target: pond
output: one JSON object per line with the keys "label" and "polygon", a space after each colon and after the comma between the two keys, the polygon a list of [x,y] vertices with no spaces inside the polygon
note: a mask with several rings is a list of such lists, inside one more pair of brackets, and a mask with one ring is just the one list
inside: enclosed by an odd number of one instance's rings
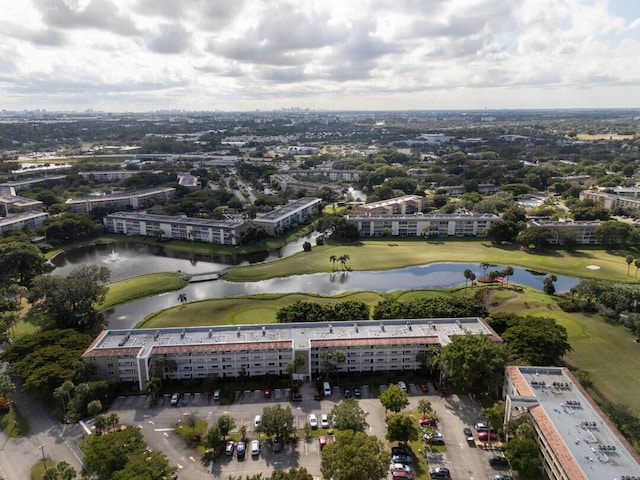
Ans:
{"label": "pond", "polygon": [[115,243],[85,246],[62,252],[52,259],[51,263],[56,267],[53,271],[53,275],[66,275],[76,267],[82,264],[94,264],[108,267],[111,272],[110,281],[115,281],[143,274],[166,271],[178,271],[190,274],[214,272],[224,269],[230,266],[277,260],[303,250],[302,244],[307,240],[314,245],[320,233],[315,231],[311,234],[289,243],[281,248],[270,252],[260,252],[248,254],[208,255],[170,250],[163,245],[143,244],[123,241]]}
{"label": "pond", "polygon": [[[437,263],[421,266],[416,266],[385,271],[367,271],[324,273],[291,276],[254,282],[236,283],[223,280],[191,284],[181,290],[142,299],[117,306],[109,317],[109,328],[130,328],[151,313],[179,304],[178,295],[184,293],[189,301],[250,294],[273,293],[293,293],[297,292],[333,295],[347,291],[364,290],[389,291],[431,288],[436,289],[466,284],[463,274],[465,269],[470,269],[480,278],[483,273],[479,264],[457,263]],[[514,267],[514,274],[509,281],[542,290],[544,274]],[[579,283],[579,279],[558,276],[555,289],[559,292],[565,292]],[[492,270],[506,268],[503,266],[491,266]]]}

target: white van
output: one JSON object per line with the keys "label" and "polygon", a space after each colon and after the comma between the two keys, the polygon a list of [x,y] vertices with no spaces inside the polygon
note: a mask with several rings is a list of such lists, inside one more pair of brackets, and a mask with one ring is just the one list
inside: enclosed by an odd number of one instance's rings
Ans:
{"label": "white van", "polygon": [[332,394],[332,392],[331,387],[329,382],[324,382],[323,385],[324,396],[326,397],[330,397]]}

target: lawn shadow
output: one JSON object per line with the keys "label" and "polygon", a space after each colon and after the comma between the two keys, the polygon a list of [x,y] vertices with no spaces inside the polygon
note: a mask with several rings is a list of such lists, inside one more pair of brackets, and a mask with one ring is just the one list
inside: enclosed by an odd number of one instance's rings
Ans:
{"label": "lawn shadow", "polygon": [[594,258],[594,255],[581,251],[570,250],[566,250],[568,256],[569,256],[577,258]]}

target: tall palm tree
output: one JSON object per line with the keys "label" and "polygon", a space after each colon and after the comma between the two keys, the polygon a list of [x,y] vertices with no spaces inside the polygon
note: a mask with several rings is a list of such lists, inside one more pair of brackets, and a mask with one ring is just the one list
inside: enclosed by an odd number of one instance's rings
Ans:
{"label": "tall palm tree", "polygon": [[507,286],[508,286],[509,281],[509,277],[513,275],[514,274],[514,270],[513,267],[509,266],[504,270],[502,272],[503,276],[505,277]]}
{"label": "tall palm tree", "polygon": [[638,271],[640,268],[640,259],[636,259],[634,262],[634,265],[636,268],[635,276],[637,279]]}
{"label": "tall palm tree", "polygon": [[481,264],[480,262],[480,267],[481,267],[483,271],[483,275],[486,276],[487,269],[491,266],[491,264],[487,262],[482,262]]}
{"label": "tall palm tree", "polygon": [[465,269],[463,273],[465,280],[465,290],[467,289],[468,283],[469,280],[471,275],[473,272],[469,269]]}
{"label": "tall palm tree", "polygon": [[625,260],[628,266],[627,276],[628,274],[629,276],[629,271],[631,263],[633,263],[634,259],[633,256],[629,255],[627,256],[626,256]]}
{"label": "tall palm tree", "polygon": [[180,295],[179,293],[178,300],[179,300],[181,304],[183,304],[187,302],[187,295],[185,293],[181,293]]}
{"label": "tall palm tree", "polygon": [[329,260],[332,264],[332,271],[335,271],[335,265],[338,260],[338,257],[335,255],[331,255],[329,258]]}
{"label": "tall palm tree", "polygon": [[350,259],[349,255],[345,254],[342,254],[338,259],[338,260],[342,265],[342,270],[345,270],[346,268],[346,264]]}

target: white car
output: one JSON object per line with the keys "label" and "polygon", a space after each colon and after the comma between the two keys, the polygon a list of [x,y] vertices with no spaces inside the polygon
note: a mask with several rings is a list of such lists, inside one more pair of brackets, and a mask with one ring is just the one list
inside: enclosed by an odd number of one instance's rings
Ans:
{"label": "white car", "polygon": [[260,447],[259,442],[258,440],[254,440],[252,441],[251,442],[251,454],[252,456],[256,456],[259,455]]}
{"label": "white car", "polygon": [[407,392],[407,386],[405,382],[404,381],[400,381],[399,380],[398,385],[404,392]]}
{"label": "white car", "polygon": [[329,428],[329,422],[328,415],[326,414],[321,414],[320,419],[321,428],[325,429]]}
{"label": "white car", "polygon": [[315,414],[310,414],[309,417],[309,424],[312,429],[317,429],[318,427],[318,422],[317,418]]}
{"label": "white car", "polygon": [[392,472],[396,471],[400,472],[404,472],[408,474],[412,474],[412,470],[411,466],[405,464],[399,463],[392,463],[390,466],[390,471]]}
{"label": "white car", "polygon": [[260,425],[261,421],[261,417],[260,415],[256,415],[254,418],[254,429],[259,427],[258,426]]}

